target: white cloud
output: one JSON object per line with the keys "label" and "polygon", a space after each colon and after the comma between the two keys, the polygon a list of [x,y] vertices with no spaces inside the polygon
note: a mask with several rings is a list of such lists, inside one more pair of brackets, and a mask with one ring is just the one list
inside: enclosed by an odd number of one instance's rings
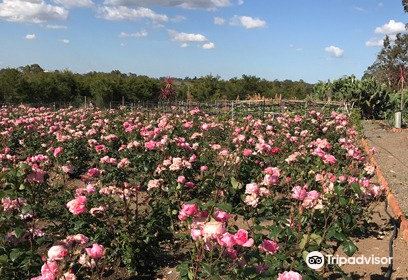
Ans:
{"label": "white cloud", "polygon": [[105,0],[104,3],[105,5],[122,6],[134,7],[147,6],[155,6],[174,7],[178,7],[186,9],[201,9],[214,10],[218,8],[222,8],[231,5],[231,0]]}
{"label": "white cloud", "polygon": [[48,4],[42,0],[33,0],[29,1],[19,0],[4,0],[0,4],[0,19],[12,22],[22,22],[41,23],[46,22],[49,20],[65,20],[68,15],[68,11],[62,7],[52,5]]}
{"label": "white cloud", "polygon": [[175,41],[183,43],[192,42],[205,42],[209,40],[204,35],[200,34],[189,33],[179,32],[173,30],[169,30],[169,34],[172,40]]}
{"label": "white cloud", "polygon": [[362,7],[358,6],[354,6],[353,9],[359,12],[367,12],[367,10]]}
{"label": "white cloud", "polygon": [[225,23],[225,19],[221,17],[214,17],[214,24],[217,25],[224,25]]}
{"label": "white cloud", "polygon": [[237,0],[237,5],[243,5],[244,4],[244,0]]}
{"label": "white cloud", "polygon": [[83,8],[88,7],[92,7],[94,4],[95,3],[91,1],[93,0],[53,0],[53,2],[59,5],[61,5],[68,8],[78,7]]}
{"label": "white cloud", "polygon": [[49,29],[67,29],[67,26],[63,25],[53,25],[47,24],[45,27]]}
{"label": "white cloud", "polygon": [[399,33],[403,33],[407,32],[407,30],[405,24],[402,22],[398,22],[394,20],[390,20],[389,22],[385,24],[380,27],[378,27],[375,29],[375,33],[380,34],[390,35],[394,35]]}
{"label": "white cloud", "polygon": [[230,24],[234,26],[242,26],[246,28],[246,29],[261,28],[265,27],[267,22],[258,18],[253,18],[249,16],[238,16],[236,15],[230,20]]}
{"label": "white cloud", "polygon": [[334,46],[328,46],[330,47],[326,47],[325,50],[328,53],[333,57],[339,58],[343,56],[344,52],[344,50],[338,47]]}
{"label": "white cloud", "polygon": [[215,48],[215,44],[211,42],[207,43],[206,43],[202,45],[202,48],[205,49],[213,49]]}
{"label": "white cloud", "polygon": [[145,37],[149,34],[148,33],[146,30],[142,30],[134,33],[131,33],[121,32],[119,35],[120,38],[126,38],[131,37],[138,38]]}
{"label": "white cloud", "polygon": [[70,42],[70,40],[68,39],[61,39],[60,41],[65,44],[69,44]]}
{"label": "white cloud", "polygon": [[181,48],[185,48],[189,46],[190,45],[186,43],[182,43],[180,46]]}
{"label": "white cloud", "polygon": [[181,15],[176,15],[176,16],[171,18],[170,20],[173,22],[180,22],[186,20],[186,17]]}
{"label": "white cloud", "polygon": [[26,40],[35,40],[36,39],[36,35],[34,33],[32,34],[27,34],[25,37]]}
{"label": "white cloud", "polygon": [[107,6],[103,6],[98,9],[98,16],[107,20],[118,21],[125,20],[132,21],[130,20],[148,19],[156,23],[163,23],[169,20],[168,16],[163,14],[159,14],[148,8],[141,7],[137,8],[129,8],[124,6],[112,7]]}
{"label": "white cloud", "polygon": [[367,41],[366,41],[365,45],[368,47],[382,47],[383,45],[384,40],[383,39],[379,39],[373,38],[371,39]]}

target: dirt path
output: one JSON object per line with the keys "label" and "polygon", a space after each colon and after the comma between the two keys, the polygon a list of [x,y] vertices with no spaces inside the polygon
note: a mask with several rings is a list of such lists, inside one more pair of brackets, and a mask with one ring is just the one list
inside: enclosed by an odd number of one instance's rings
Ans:
{"label": "dirt path", "polygon": [[393,193],[397,199],[403,212],[407,215],[408,213],[408,130],[397,133],[391,131],[388,126],[386,126],[380,122],[376,121],[365,121],[363,125],[364,127],[364,133],[371,147],[375,147],[376,151],[375,155],[383,173],[388,182]]}

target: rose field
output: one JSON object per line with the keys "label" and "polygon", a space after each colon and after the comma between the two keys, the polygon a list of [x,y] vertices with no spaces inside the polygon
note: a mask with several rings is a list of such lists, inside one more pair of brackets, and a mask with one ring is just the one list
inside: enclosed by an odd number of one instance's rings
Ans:
{"label": "rose field", "polygon": [[364,235],[372,206],[382,198],[382,187],[372,182],[374,168],[368,164],[359,143],[360,137],[349,116],[340,112],[321,110],[298,109],[277,114],[248,115],[244,113],[235,116],[207,114],[199,109],[171,111],[167,113],[153,109],[149,110],[78,108],[53,109],[44,107],[6,106],[0,108],[0,184],[0,279],[72,280],[77,279],[157,279],[166,267],[175,268],[178,279],[271,279],[288,280],[325,279],[333,273],[343,273],[339,266],[327,265],[319,271],[311,270],[304,261],[308,252],[319,251],[329,254],[339,250],[350,256],[358,250],[352,238]]}

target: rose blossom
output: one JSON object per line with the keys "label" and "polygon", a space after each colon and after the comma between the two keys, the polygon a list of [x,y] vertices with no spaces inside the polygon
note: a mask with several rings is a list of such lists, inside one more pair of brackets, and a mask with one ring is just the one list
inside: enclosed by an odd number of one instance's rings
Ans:
{"label": "rose blossom", "polygon": [[62,147],[58,147],[54,149],[53,153],[54,157],[58,157],[63,151],[63,148]]}
{"label": "rose blossom", "polygon": [[48,256],[48,260],[50,261],[54,261],[61,260],[66,256],[68,255],[68,251],[64,246],[60,245],[57,245],[53,246],[49,249],[47,254]]}
{"label": "rose blossom", "polygon": [[250,247],[253,245],[254,241],[252,238],[248,238],[248,233],[247,231],[243,229],[239,229],[235,235],[234,234],[234,239],[236,243],[237,244],[244,247]]}
{"label": "rose blossom", "polygon": [[302,276],[298,273],[293,271],[286,271],[282,273],[279,273],[277,280],[302,280]]}
{"label": "rose blossom", "polygon": [[300,186],[295,186],[292,190],[292,198],[298,200],[303,201],[305,198],[307,194],[307,186],[302,187]]}
{"label": "rose blossom", "polygon": [[98,259],[102,258],[105,254],[105,250],[103,246],[96,243],[94,243],[91,248],[85,248],[87,255],[93,259]]}
{"label": "rose blossom", "polygon": [[79,196],[74,199],[68,202],[66,205],[71,213],[75,214],[73,215],[78,215],[83,213],[87,210],[86,207],[87,198],[84,196]]}
{"label": "rose blossom", "polygon": [[265,252],[268,254],[274,254],[279,250],[279,246],[278,243],[272,240],[263,240],[262,244],[258,246],[258,247],[261,252]]}
{"label": "rose blossom", "polygon": [[212,222],[208,222],[203,226],[202,233],[204,240],[217,238],[225,233],[225,227],[224,223],[219,222],[215,221],[210,221]]}

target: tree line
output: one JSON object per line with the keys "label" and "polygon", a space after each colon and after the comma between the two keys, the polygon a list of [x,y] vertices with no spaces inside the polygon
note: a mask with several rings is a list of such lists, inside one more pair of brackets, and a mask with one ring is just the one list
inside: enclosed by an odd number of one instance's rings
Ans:
{"label": "tree line", "polygon": [[[84,102],[85,97],[97,105],[103,106],[110,103],[148,101],[155,101],[159,100],[168,80],[164,78],[155,78],[130,73],[126,74],[116,70],[109,73],[97,72],[91,72],[84,74],[74,73],[68,70],[46,72],[39,65],[35,64],[17,68],[6,68],[0,70],[0,103],[63,103],[80,104]],[[253,76],[244,75],[240,78],[233,78],[225,81],[218,76],[209,76],[179,79],[172,79],[172,94],[169,98],[179,100],[210,101],[223,99],[228,100],[240,100],[257,97],[272,98],[279,96],[283,98],[303,99],[312,91],[313,85],[302,81],[293,81],[289,80],[281,81],[270,81]]]}

